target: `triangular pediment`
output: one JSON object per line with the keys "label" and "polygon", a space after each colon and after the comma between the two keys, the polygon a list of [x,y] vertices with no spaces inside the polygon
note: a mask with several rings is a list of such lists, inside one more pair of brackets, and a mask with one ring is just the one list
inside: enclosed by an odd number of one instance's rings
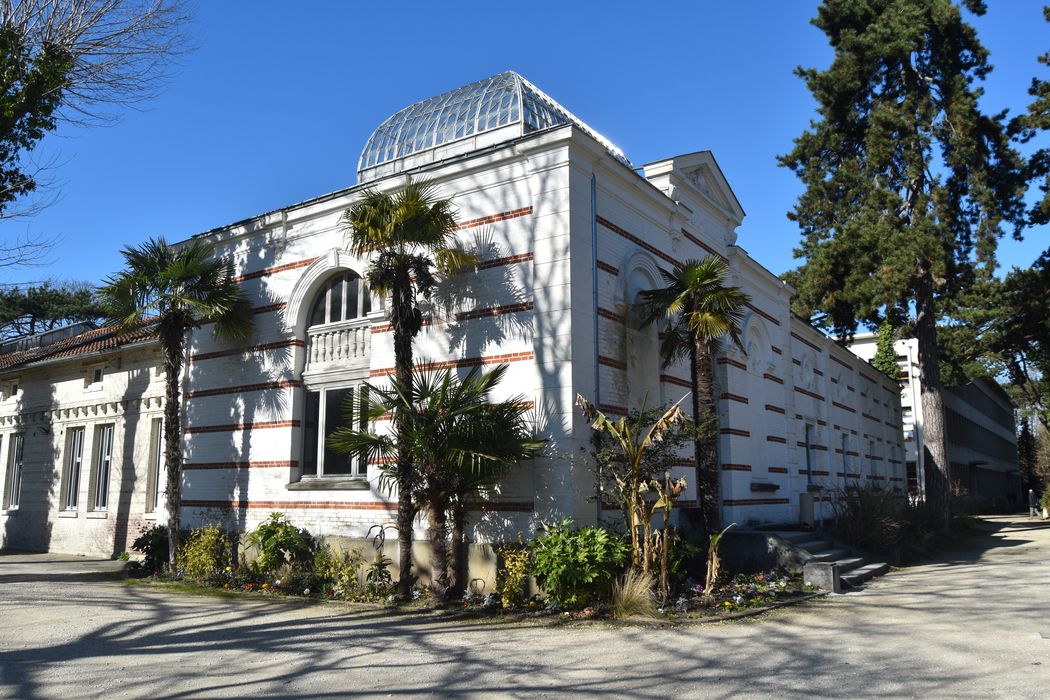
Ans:
{"label": "triangular pediment", "polygon": [[673,187],[687,189],[690,195],[716,208],[739,223],[743,220],[745,213],[710,151],[702,151],[675,157],[667,160],[645,166],[646,177],[651,179],[672,176]]}

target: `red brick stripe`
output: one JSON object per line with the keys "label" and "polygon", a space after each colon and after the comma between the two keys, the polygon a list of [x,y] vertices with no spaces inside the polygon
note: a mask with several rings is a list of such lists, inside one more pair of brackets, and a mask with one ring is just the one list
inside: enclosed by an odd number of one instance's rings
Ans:
{"label": "red brick stripe", "polygon": [[610,310],[598,306],[597,313],[598,316],[624,325],[626,321],[624,317]]}
{"label": "red brick stripe", "polygon": [[875,380],[862,372],[859,372],[860,377],[865,380],[866,380],[871,383],[875,383]]}
{"label": "red brick stripe", "polygon": [[791,503],[788,498],[767,498],[765,499],[724,499],[723,504],[729,506],[747,506],[770,505],[783,505]]}
{"label": "red brick stripe", "polygon": [[625,363],[615,359],[605,356],[599,355],[598,360],[598,364],[624,371],[628,368]]}
{"label": "red brick stripe", "polygon": [[862,412],[862,416],[867,419],[871,420],[877,423],[881,422],[879,418],[877,417],[864,412]]}
{"label": "red brick stripe", "polygon": [[847,411],[855,414],[856,410],[849,406],[836,401],[832,401],[833,406]]}
{"label": "red brick stripe", "polygon": [[743,464],[728,464],[724,463],[722,466],[722,470],[727,471],[743,471],[748,472],[752,471],[751,465]]}
{"label": "red brick stripe", "polygon": [[203,360],[229,356],[234,356],[252,352],[261,352],[274,349],[278,349],[290,347],[305,347],[305,341],[297,339],[293,339],[227,350],[205,353],[201,353],[190,356],[188,362],[195,362]]}
{"label": "red brick stripe", "polygon": [[768,467],[768,472],[773,473],[784,474],[788,474],[789,470],[784,467]]}
{"label": "red brick stripe", "polygon": [[765,404],[765,410],[777,413],[782,414],[782,415],[786,413],[784,408],[775,405],[769,404]]}
{"label": "red brick stripe", "polygon": [[852,371],[853,367],[846,362],[838,358],[831,354],[830,357],[833,361],[837,363],[846,369]]}
{"label": "red brick stripe", "polygon": [[242,469],[269,468],[294,468],[298,467],[298,460],[285,460],[283,461],[252,461],[230,462],[192,463],[183,463],[183,469],[188,470]]}
{"label": "red brick stripe", "polygon": [[776,346],[771,346],[772,351],[776,354],[781,356],[783,352],[782,349]]}
{"label": "red brick stripe", "polygon": [[747,397],[727,392],[723,392],[720,397],[722,400],[733,401],[744,404],[748,404],[749,400]]}
{"label": "red brick stripe", "polygon": [[767,441],[770,442],[782,444],[786,444],[788,442],[785,438],[773,435],[767,435],[766,438]]}
{"label": "red brick stripe", "polygon": [[298,380],[283,380],[279,381],[212,389],[197,390],[186,392],[185,396],[188,399],[256,391],[301,387],[302,383]]}
{"label": "red brick stripe", "polygon": [[692,390],[692,384],[690,381],[669,375],[665,374],[661,374],[659,379],[663,382],[689,389]]}
{"label": "red brick stripe", "polygon": [[[531,360],[535,357],[531,351],[503,354],[428,363],[415,365],[415,369],[426,370],[454,368],[462,368],[514,362]],[[394,373],[396,368],[390,367],[389,368],[375,369],[371,370],[369,376],[373,378],[386,376]]]}
{"label": "red brick stripe", "polygon": [[532,261],[535,258],[532,252],[531,252],[481,261],[475,266],[475,270],[482,270],[519,263]]}
{"label": "red brick stripe", "polygon": [[285,271],[305,267],[313,263],[318,258],[307,259],[266,268],[256,271],[239,275],[232,277],[232,282],[239,282],[264,277]]}
{"label": "red brick stripe", "polygon": [[646,242],[601,216],[596,216],[596,221],[603,226],[660,258],[672,265],[678,265],[679,261],[668,255],[654,246]]}
{"label": "red brick stripe", "polygon": [[731,428],[721,428],[719,432],[723,435],[729,435],[743,437],[750,437],[751,435],[750,431],[745,430],[741,429]]}
{"label": "red brick stripe", "polygon": [[763,376],[764,379],[769,380],[782,385],[784,384],[783,380],[776,376],[768,373],[764,373]]}
{"label": "red brick stripe", "polygon": [[598,260],[596,264],[598,269],[616,276],[619,274],[619,269],[616,267],[610,264],[600,260]]}
{"label": "red brick stripe", "polygon": [[[762,310],[748,302],[745,306],[765,319],[777,326],[781,325],[780,321],[770,314]],[[774,347],[774,351],[779,354],[780,352],[778,348]]]}
{"label": "red brick stripe", "polygon": [[473,319],[493,317],[501,315],[533,310],[534,306],[532,301],[513,304],[476,309],[469,311],[457,313],[455,317],[457,321],[469,320]]}
{"label": "red brick stripe", "polygon": [[628,413],[626,407],[610,404],[600,404],[598,408],[604,413],[609,413],[621,416],[626,416]]}
{"label": "red brick stripe", "polygon": [[806,345],[817,352],[821,352],[821,348],[813,343],[807,340],[793,331],[790,333],[791,337],[792,337]]}
{"label": "red brick stripe", "polygon": [[531,215],[533,210],[532,205],[496,214],[463,221],[457,226],[457,230],[462,230],[488,224],[520,217]]}
{"label": "red brick stripe", "polygon": [[724,261],[729,261],[726,257],[683,228],[681,232],[683,236],[708,253]]}
{"label": "red brick stripe", "polygon": [[824,397],[816,393],[800,387],[794,387],[794,391],[818,400],[823,401]]}
{"label": "red brick stripe", "polygon": [[205,433],[277,428],[294,427],[299,427],[301,421],[297,420],[288,420],[284,421],[253,422],[210,426],[189,426],[184,429],[184,433],[188,434],[193,433]]}
{"label": "red brick stripe", "polygon": [[718,364],[732,366],[743,370],[747,370],[746,364],[740,362],[726,357],[720,357],[716,360]]}

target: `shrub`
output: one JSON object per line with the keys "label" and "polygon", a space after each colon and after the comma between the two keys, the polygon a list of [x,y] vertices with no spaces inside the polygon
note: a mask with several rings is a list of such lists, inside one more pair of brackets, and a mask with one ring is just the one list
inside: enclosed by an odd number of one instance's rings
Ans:
{"label": "shrub", "polygon": [[287,565],[299,571],[308,571],[312,569],[317,546],[315,538],[305,529],[294,526],[283,513],[273,512],[269,518],[254,529],[247,538],[248,545],[256,547],[259,555],[251,564],[252,569],[262,575],[273,573]]}
{"label": "shrub", "polygon": [[599,527],[587,527],[573,530],[571,520],[564,520],[533,541],[533,573],[539,584],[556,603],[569,606],[580,606],[606,598],[613,580],[622,570],[628,555],[628,547],[621,537]]}
{"label": "shrub", "polygon": [[169,557],[169,547],[168,528],[164,525],[155,524],[151,526],[141,528],[139,535],[132,543],[132,548],[144,555],[143,568],[148,572],[154,572],[159,571],[167,565]]}
{"label": "shrub", "polygon": [[202,581],[211,581],[217,579],[230,557],[230,544],[228,536],[216,525],[207,525],[201,528],[193,530],[179,551],[177,558],[178,567],[186,577]]}
{"label": "shrub", "polygon": [[389,570],[392,560],[384,554],[382,548],[377,548],[373,561],[366,573],[365,580],[365,588],[366,594],[375,599],[385,598],[393,593],[394,583]]}
{"label": "shrub", "polygon": [[519,539],[518,543],[503,546],[497,549],[497,553],[503,561],[503,567],[498,571],[499,581],[497,590],[504,608],[511,608],[522,604],[526,597],[526,585],[527,581],[530,555],[529,551]]}
{"label": "shrub", "polygon": [[907,500],[901,493],[870,485],[856,485],[838,493],[833,503],[839,534],[847,544],[868,551],[880,553],[896,552],[904,532]]}
{"label": "shrub", "polygon": [[314,572],[324,582],[330,583],[345,594],[360,587],[359,573],[366,563],[364,557],[358,549],[346,549],[336,553],[328,544],[320,544],[317,548],[314,560]]}
{"label": "shrub", "polygon": [[652,576],[632,569],[612,585],[612,612],[614,617],[622,619],[633,616],[654,616],[657,611],[655,599],[653,591],[654,581]]}

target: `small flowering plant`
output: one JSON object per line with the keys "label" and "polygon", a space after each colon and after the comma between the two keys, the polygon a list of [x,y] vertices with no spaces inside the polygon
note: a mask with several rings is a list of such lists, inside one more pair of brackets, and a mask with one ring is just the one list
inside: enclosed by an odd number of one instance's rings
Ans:
{"label": "small flowering plant", "polygon": [[[730,612],[764,606],[804,591],[800,580],[783,571],[766,571],[752,574],[739,574],[725,580],[716,587],[713,607],[723,612]],[[681,612],[682,608],[699,609],[704,588],[703,584],[695,584],[688,590],[688,598],[680,599],[675,605],[675,612]]]}

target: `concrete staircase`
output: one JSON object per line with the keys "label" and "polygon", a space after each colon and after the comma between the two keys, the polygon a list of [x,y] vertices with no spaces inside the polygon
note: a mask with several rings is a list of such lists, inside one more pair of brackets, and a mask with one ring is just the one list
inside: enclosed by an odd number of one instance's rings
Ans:
{"label": "concrete staircase", "polygon": [[858,588],[866,581],[882,575],[888,571],[889,567],[886,563],[872,561],[865,555],[839,543],[817,532],[795,531],[782,531],[773,533],[797,551],[803,563],[818,562],[837,565],[842,589],[847,590]]}

